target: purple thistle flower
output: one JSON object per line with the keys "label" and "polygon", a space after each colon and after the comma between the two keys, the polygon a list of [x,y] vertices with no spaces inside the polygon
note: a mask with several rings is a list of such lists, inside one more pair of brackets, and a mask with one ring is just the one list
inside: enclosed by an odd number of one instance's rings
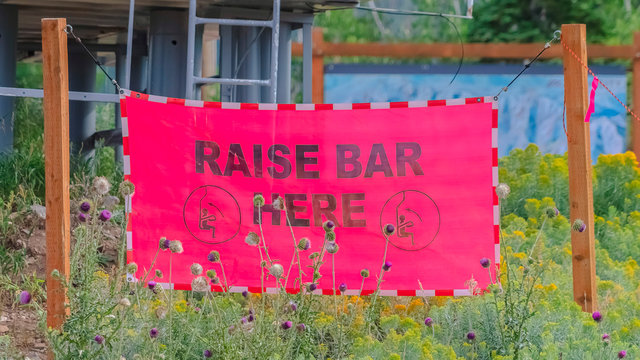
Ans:
{"label": "purple thistle flower", "polygon": [[395,227],[391,224],[386,224],[384,228],[384,233],[388,236],[392,235],[395,231]]}
{"label": "purple thistle flower", "polygon": [[328,220],[323,223],[323,227],[325,231],[330,231],[335,227],[335,223],[331,220]]}
{"label": "purple thistle flower", "polygon": [[610,338],[610,335],[608,333],[604,333],[602,336],[602,340],[606,342],[608,342]]}
{"label": "purple thistle flower", "polygon": [[433,324],[433,319],[429,317],[427,317],[424,322],[426,326],[431,327]]}
{"label": "purple thistle flower", "polygon": [[308,286],[308,291],[310,291],[311,292],[316,290],[317,289],[317,285],[314,283],[310,283]]}
{"label": "purple thistle flower", "polygon": [[249,314],[248,318],[246,319],[250,322],[252,322],[256,319],[255,318],[253,314]]}
{"label": "purple thistle flower", "polygon": [[299,332],[303,332],[306,328],[306,325],[303,323],[301,323],[297,325],[296,328]]}
{"label": "purple thistle flower", "polygon": [[471,331],[467,333],[467,336],[466,336],[468,340],[472,341],[474,340],[476,336],[474,332],[472,331]]}
{"label": "purple thistle flower", "polygon": [[480,263],[483,268],[489,268],[491,262],[487,257],[480,259]]}
{"label": "purple thistle flower", "polygon": [[101,335],[97,335],[94,337],[94,341],[98,344],[103,344],[104,340],[104,337]]}
{"label": "purple thistle flower", "polygon": [[85,213],[87,213],[91,208],[91,206],[89,202],[85,201],[86,202],[82,202],[80,206],[80,210]]}
{"label": "purple thistle flower", "polygon": [[617,355],[619,359],[625,358],[627,354],[626,350],[622,350],[617,354],[619,355]]}
{"label": "purple thistle flower", "polygon": [[156,338],[158,336],[159,332],[157,328],[152,328],[149,333],[149,336],[152,338]]}
{"label": "purple thistle flower", "polygon": [[242,317],[241,322],[242,324],[246,324],[248,322],[247,317]]}
{"label": "purple thistle flower", "polygon": [[244,298],[248,298],[249,294],[248,291],[244,290],[246,291],[242,291],[242,295]]}
{"label": "purple thistle flower", "polygon": [[291,328],[292,326],[292,322],[290,321],[285,321],[284,323],[283,321],[281,325],[282,329],[286,330]]}
{"label": "purple thistle flower", "polygon": [[595,311],[594,313],[593,311],[592,317],[594,321],[599,322],[602,320],[602,315],[599,311]]}
{"label": "purple thistle flower", "polygon": [[346,282],[345,284],[344,282],[340,284],[338,290],[339,288],[340,293],[344,293],[347,289],[347,287]]}
{"label": "purple thistle flower", "polygon": [[111,212],[110,211],[105,209],[100,213],[99,218],[101,221],[105,222],[109,220],[110,220],[111,216]]}
{"label": "purple thistle flower", "polygon": [[153,281],[149,281],[147,286],[148,286],[149,289],[152,290],[156,287],[157,283],[156,282],[152,280]]}
{"label": "purple thistle flower", "polygon": [[289,305],[290,310],[294,312],[297,310],[297,304],[293,303],[295,302],[290,302]]}
{"label": "purple thistle flower", "polygon": [[31,294],[27,291],[22,291],[19,296],[19,300],[20,304],[25,305],[31,302]]}
{"label": "purple thistle flower", "polygon": [[211,358],[213,354],[212,353],[209,349],[203,351],[203,356],[206,358]]}
{"label": "purple thistle flower", "polygon": [[170,244],[170,240],[166,239],[167,238],[162,238],[160,241],[160,246],[159,246],[161,250],[165,250],[169,249]]}
{"label": "purple thistle flower", "polygon": [[87,221],[88,217],[89,216],[84,213],[81,212],[77,214],[77,218],[80,222],[84,222],[83,223]]}
{"label": "purple thistle flower", "polygon": [[392,265],[392,262],[391,262],[387,260],[383,265],[383,267],[382,267],[384,271],[389,271]]}

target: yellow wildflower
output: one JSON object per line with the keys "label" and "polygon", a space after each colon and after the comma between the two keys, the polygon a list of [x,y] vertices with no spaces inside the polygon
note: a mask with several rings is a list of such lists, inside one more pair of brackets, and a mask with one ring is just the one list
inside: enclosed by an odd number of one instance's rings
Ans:
{"label": "yellow wildflower", "polygon": [[424,306],[424,303],[422,299],[420,298],[414,298],[410,303],[408,307],[408,312],[411,313],[415,311],[415,310]]}
{"label": "yellow wildflower", "polygon": [[406,306],[402,304],[397,304],[393,306],[396,311],[404,311],[402,312],[406,311]]}
{"label": "yellow wildflower", "polygon": [[188,308],[187,303],[185,300],[180,300],[174,304],[174,309],[178,312],[182,313],[187,311]]}

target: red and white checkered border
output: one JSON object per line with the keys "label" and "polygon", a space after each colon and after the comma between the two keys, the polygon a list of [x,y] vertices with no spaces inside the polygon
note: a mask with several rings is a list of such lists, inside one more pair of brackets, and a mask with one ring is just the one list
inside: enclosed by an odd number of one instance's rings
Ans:
{"label": "red and white checkered border", "polygon": [[[246,110],[286,110],[303,111],[379,109],[427,107],[440,106],[451,106],[481,103],[492,103],[492,131],[491,135],[492,153],[492,186],[494,229],[494,264],[500,267],[500,212],[499,201],[495,189],[499,182],[498,159],[498,103],[492,96],[439,100],[367,103],[317,104],[272,104],[250,103],[214,102],[195,100],[189,100],[145,94],[128,90],[122,90],[120,97],[123,146],[123,156],[124,178],[129,180],[131,173],[131,169],[129,152],[128,125],[126,102],[127,96],[154,102],[195,107]],[[467,296],[471,295],[469,289],[408,290],[383,290],[379,294],[383,296]],[[133,262],[133,256],[131,222],[131,196],[127,200],[129,218],[126,235],[127,251],[127,262]],[[252,293],[278,293],[281,289],[268,287],[263,289],[256,287],[230,286],[229,292],[238,293],[245,291]],[[185,290],[191,290],[191,284],[179,284],[157,283],[166,289]],[[361,292],[357,289],[345,291],[345,295],[370,295],[374,290],[365,290]],[[310,293],[318,295],[333,295],[333,289],[318,289]],[[218,292],[225,291],[220,285],[211,286],[211,291]],[[287,293],[296,293],[300,290],[293,288],[286,288]],[[130,282],[139,281],[129,273],[127,277]]]}

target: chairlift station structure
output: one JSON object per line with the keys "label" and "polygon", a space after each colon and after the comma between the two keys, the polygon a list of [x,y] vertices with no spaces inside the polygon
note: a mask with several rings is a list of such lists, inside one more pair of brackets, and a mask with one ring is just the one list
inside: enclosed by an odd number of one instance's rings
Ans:
{"label": "chairlift station structure", "polygon": [[[36,56],[41,49],[41,18],[64,17],[75,33],[91,51],[115,62],[116,78],[121,87],[157,95],[199,100],[201,85],[220,83],[220,101],[291,103],[291,32],[301,28],[303,48],[303,101],[311,103],[311,26],[315,12],[336,8],[354,7],[359,3],[355,0],[0,0],[0,124],[0,152],[11,151],[13,144],[13,119],[14,97],[42,97],[42,89],[16,89],[16,62]],[[76,146],[99,137],[118,139],[117,134],[96,134],[95,115],[95,102],[118,102],[118,94],[94,93],[97,67],[80,46],[69,39],[70,134],[70,139]],[[116,110],[116,132],[120,131],[120,121]]]}

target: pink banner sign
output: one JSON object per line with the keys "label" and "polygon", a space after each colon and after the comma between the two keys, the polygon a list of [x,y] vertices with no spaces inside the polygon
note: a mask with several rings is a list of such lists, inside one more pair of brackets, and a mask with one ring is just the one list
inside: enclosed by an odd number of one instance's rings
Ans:
{"label": "pink banner sign", "polygon": [[[489,97],[432,101],[360,104],[252,104],[207,102],[177,99],[127,92],[121,99],[125,176],[135,184],[127,237],[128,261],[137,263],[139,270],[128,278],[139,282],[145,271],[159,269],[166,275],[156,281],[169,288],[190,290],[193,277],[189,268],[194,262],[216,271],[221,281],[210,288],[214,291],[255,292],[299,291],[299,267],[304,287],[314,282],[316,294],[330,294],[343,283],[347,294],[372,294],[383,271],[384,275],[380,288],[382,295],[469,295],[469,280],[474,279],[484,289],[495,276],[495,265],[499,260],[499,211],[495,188],[497,184],[497,104]],[[326,243],[322,223],[333,220],[338,250],[334,255],[322,250]],[[185,252],[157,251],[160,237],[181,240]],[[304,237],[310,239],[310,249],[300,251],[300,268],[295,262],[294,244]],[[322,255],[321,278],[313,282],[313,252]],[[271,263],[281,264],[284,271],[279,283],[268,273]],[[251,231],[261,238],[260,246],[251,246],[244,241]],[[254,195],[263,194],[267,204],[261,208],[253,205]],[[220,262],[210,263],[206,258],[213,249],[220,253]],[[396,231],[388,237],[383,230],[390,223]],[[491,259],[489,270],[481,266],[481,258]],[[282,197],[284,210],[273,204],[278,197]],[[363,279],[362,270],[367,269],[371,275]],[[170,270],[173,284],[168,284]]]}

